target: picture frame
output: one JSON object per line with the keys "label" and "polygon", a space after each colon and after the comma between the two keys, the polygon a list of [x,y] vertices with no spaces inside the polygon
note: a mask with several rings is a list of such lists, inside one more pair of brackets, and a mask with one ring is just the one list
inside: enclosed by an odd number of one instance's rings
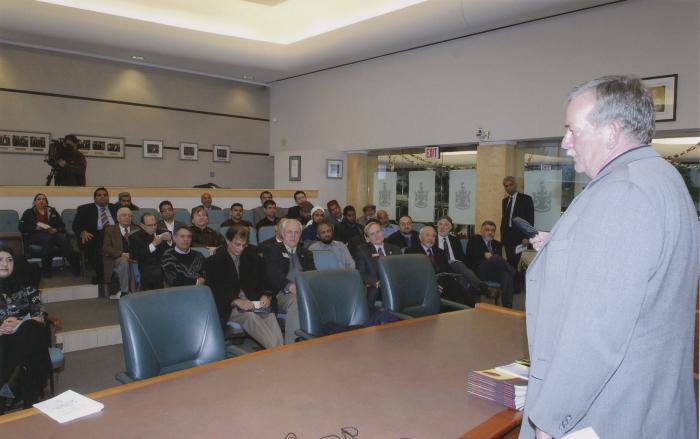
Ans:
{"label": "picture frame", "polygon": [[109,137],[93,135],[80,134],[76,134],[78,141],[78,149],[84,156],[89,157],[118,158],[125,158],[125,139],[122,137]]}
{"label": "picture frame", "polygon": [[678,78],[677,74],[642,78],[643,83],[647,86],[652,96],[654,104],[656,122],[676,121],[676,115],[677,85]]}
{"label": "picture frame", "polygon": [[327,179],[343,179],[343,160],[327,159]]}
{"label": "picture frame", "polygon": [[226,145],[213,145],[213,162],[230,162],[230,146]]}
{"label": "picture frame", "polygon": [[191,142],[180,142],[180,146],[179,150],[180,152],[179,156],[180,160],[187,160],[198,161],[198,144]]}
{"label": "picture frame", "polygon": [[143,140],[143,157],[146,158],[163,159],[163,140]]}
{"label": "picture frame", "polygon": [[301,181],[301,156],[289,156],[289,181]]}
{"label": "picture frame", "polygon": [[49,145],[51,141],[51,134],[43,132],[20,131],[10,130],[0,130],[0,153],[42,154],[45,155],[49,153]]}

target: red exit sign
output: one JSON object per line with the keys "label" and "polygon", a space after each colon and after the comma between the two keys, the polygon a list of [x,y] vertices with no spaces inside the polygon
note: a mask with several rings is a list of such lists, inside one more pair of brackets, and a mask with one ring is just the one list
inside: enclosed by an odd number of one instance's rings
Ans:
{"label": "red exit sign", "polygon": [[438,160],[439,158],[439,147],[437,146],[433,146],[431,147],[426,147],[425,150],[425,158],[428,160]]}

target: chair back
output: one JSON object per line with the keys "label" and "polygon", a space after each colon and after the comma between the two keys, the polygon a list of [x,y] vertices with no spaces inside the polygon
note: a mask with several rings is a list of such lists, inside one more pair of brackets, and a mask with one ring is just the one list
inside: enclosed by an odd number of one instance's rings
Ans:
{"label": "chair back", "polygon": [[215,230],[219,230],[221,224],[226,221],[230,217],[225,214],[225,211],[217,210],[212,210],[208,212],[209,222],[209,226]]}
{"label": "chair back", "polygon": [[223,333],[211,290],[205,286],[185,286],[168,288],[129,295],[121,298],[119,302],[119,317],[122,333],[124,357],[127,375],[135,381],[224,359],[226,355]]}
{"label": "chair back", "polygon": [[297,277],[297,297],[299,310],[300,328],[304,331],[314,336],[324,335],[323,324],[332,323],[342,326],[362,325],[369,319],[369,313],[365,289],[359,272],[355,270],[334,269],[321,271],[310,271],[299,273]]}
{"label": "chair back", "polygon": [[416,317],[434,314],[438,313],[440,308],[440,297],[435,276],[434,270],[427,256],[420,254],[409,254],[405,255],[395,255],[378,258],[379,272],[383,305],[386,310],[405,314]]}
{"label": "chair back", "polygon": [[420,232],[421,228],[422,228],[426,225],[424,223],[418,222],[413,222],[412,225],[412,230],[417,231],[415,232]]}
{"label": "chair back", "polygon": [[153,208],[141,208],[133,211],[134,218],[134,222],[141,223],[141,219],[142,215],[146,213],[150,213],[154,215],[156,217],[156,221],[161,219],[160,213],[157,209]]}
{"label": "chair back", "polygon": [[323,270],[343,268],[339,262],[337,258],[333,252],[328,250],[313,250],[314,263],[317,270]]}
{"label": "chair back", "polygon": [[275,226],[262,226],[258,231],[258,242],[262,242],[266,240],[275,236]]}
{"label": "chair back", "polygon": [[174,213],[174,217],[176,220],[181,222],[187,225],[191,225],[191,218],[190,213],[187,209],[181,208],[175,208],[173,209]]}
{"label": "chair back", "polygon": [[63,209],[61,213],[61,217],[63,221],[66,228],[66,234],[70,236],[74,236],[72,225],[78,209]]}
{"label": "chair back", "polygon": [[199,252],[201,254],[206,258],[207,258],[210,256],[209,249],[205,247],[191,247],[191,250]]}
{"label": "chair back", "polygon": [[14,210],[0,210],[0,232],[19,232],[19,217],[18,213]]}
{"label": "chair back", "polygon": [[243,212],[242,219],[254,225],[254,215],[252,210],[244,210]]}
{"label": "chair back", "polygon": [[258,246],[258,241],[257,232],[255,228],[256,227],[249,227],[249,244]]}

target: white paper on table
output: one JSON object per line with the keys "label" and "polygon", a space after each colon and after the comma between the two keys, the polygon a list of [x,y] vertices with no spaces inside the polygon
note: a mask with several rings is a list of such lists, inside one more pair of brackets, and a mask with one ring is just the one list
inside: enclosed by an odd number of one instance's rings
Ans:
{"label": "white paper on table", "polygon": [[37,227],[38,227],[43,230],[46,230],[51,229],[51,226],[42,222],[37,222]]}
{"label": "white paper on table", "polygon": [[34,404],[33,406],[58,422],[63,423],[99,412],[104,408],[103,404],[91,399],[71,390],[68,390],[53,398]]}
{"label": "white paper on table", "polygon": [[252,301],[252,305],[253,304],[255,309],[257,309],[261,308],[261,302],[259,301]]}
{"label": "white paper on table", "polygon": [[598,435],[595,432],[592,427],[587,427],[587,428],[573,432],[562,437],[562,439],[600,439]]}
{"label": "white paper on table", "polygon": [[527,246],[523,245],[524,244],[520,244],[516,246],[515,250],[515,254],[520,254],[525,250],[527,249]]}

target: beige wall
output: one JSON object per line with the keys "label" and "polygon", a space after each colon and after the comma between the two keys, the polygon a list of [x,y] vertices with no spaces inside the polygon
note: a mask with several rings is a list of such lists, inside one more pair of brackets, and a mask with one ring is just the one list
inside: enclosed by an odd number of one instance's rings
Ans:
{"label": "beige wall", "polygon": [[[269,92],[264,87],[71,55],[0,45],[0,87],[173,107],[267,119],[269,115]],[[50,132],[55,138],[70,133],[124,137],[127,144],[141,145],[144,139],[162,139],[165,146],[178,147],[180,141],[197,142],[201,149],[211,149],[213,144],[230,145],[233,151],[269,153],[269,122],[262,121],[64,98],[6,92],[0,91],[0,129]],[[144,159],[140,148],[126,147],[126,159],[88,158],[87,185],[177,186],[186,187],[211,181],[226,187],[272,187],[273,158],[266,156],[242,155],[233,154],[231,163],[213,163],[211,152],[200,152],[198,161],[180,161],[178,151],[165,149],[163,160]],[[49,169],[40,156],[16,154],[0,154],[0,184],[41,184]]]}

